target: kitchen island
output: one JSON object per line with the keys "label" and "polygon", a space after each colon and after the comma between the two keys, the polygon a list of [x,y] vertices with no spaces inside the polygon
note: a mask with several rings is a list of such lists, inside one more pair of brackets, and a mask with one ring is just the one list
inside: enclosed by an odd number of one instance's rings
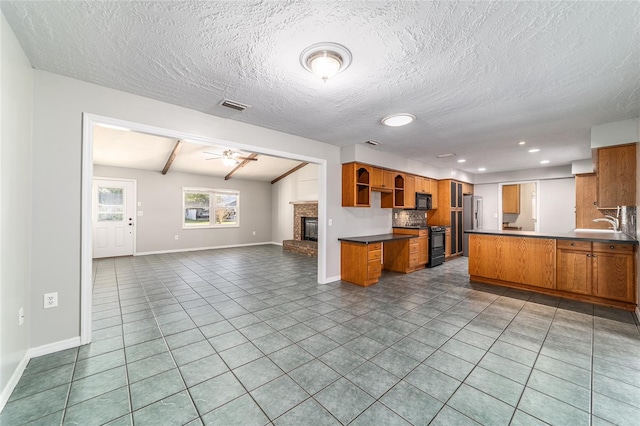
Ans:
{"label": "kitchen island", "polygon": [[415,244],[419,243],[416,236],[408,234],[389,233],[375,235],[354,237],[338,238],[341,243],[341,280],[364,286],[369,286],[378,282],[381,275],[383,262],[383,245],[388,250],[404,252],[405,245],[407,253],[410,251],[410,242],[415,239]]}
{"label": "kitchen island", "polygon": [[469,234],[469,273],[471,281],[501,285],[593,303],[633,310],[637,304],[636,278],[638,241],[622,233],[590,231],[574,231],[567,233],[540,233],[525,231],[487,230],[464,231]]}

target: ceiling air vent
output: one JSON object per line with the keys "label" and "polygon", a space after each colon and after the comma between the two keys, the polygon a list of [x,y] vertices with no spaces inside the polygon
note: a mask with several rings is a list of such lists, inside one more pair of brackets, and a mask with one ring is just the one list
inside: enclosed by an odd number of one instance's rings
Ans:
{"label": "ceiling air vent", "polygon": [[238,111],[243,111],[250,107],[251,106],[247,105],[227,99],[224,99],[219,105],[223,107],[229,108]]}
{"label": "ceiling air vent", "polygon": [[373,146],[377,146],[381,144],[380,142],[373,140],[368,140],[363,143],[371,145]]}

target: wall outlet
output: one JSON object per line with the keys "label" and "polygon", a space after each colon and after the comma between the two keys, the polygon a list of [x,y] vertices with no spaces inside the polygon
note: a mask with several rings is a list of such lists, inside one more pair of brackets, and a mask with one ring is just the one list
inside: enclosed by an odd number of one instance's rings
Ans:
{"label": "wall outlet", "polygon": [[332,219],[328,219],[328,225],[331,226],[332,226]]}
{"label": "wall outlet", "polygon": [[397,219],[398,217],[398,213],[394,213],[394,218]]}
{"label": "wall outlet", "polygon": [[179,235],[175,235],[174,238],[175,240],[179,240]]}
{"label": "wall outlet", "polygon": [[44,294],[44,308],[46,309],[56,307],[58,306],[58,294],[59,293],[55,292],[54,293],[50,293]]}
{"label": "wall outlet", "polygon": [[18,321],[18,325],[21,326],[24,324],[24,308],[20,308],[18,314],[19,317]]}
{"label": "wall outlet", "polygon": [[137,204],[138,207],[142,206],[142,202],[140,201],[138,201]]}
{"label": "wall outlet", "polygon": [[256,231],[253,231],[252,234],[253,235],[255,236],[256,235]]}

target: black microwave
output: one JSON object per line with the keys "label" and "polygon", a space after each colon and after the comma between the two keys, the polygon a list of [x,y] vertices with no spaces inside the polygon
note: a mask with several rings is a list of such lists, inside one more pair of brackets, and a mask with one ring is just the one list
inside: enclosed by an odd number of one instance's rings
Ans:
{"label": "black microwave", "polygon": [[431,194],[423,193],[416,193],[415,204],[415,209],[420,210],[431,210],[432,208],[432,196]]}

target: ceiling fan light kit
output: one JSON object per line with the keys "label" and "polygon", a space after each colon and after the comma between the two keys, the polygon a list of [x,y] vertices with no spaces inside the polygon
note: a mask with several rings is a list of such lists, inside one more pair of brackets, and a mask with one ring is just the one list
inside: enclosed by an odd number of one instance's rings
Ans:
{"label": "ceiling fan light kit", "polygon": [[300,57],[300,62],[303,68],[317,76],[326,82],[330,78],[334,77],[338,73],[343,71],[350,65],[352,58],[350,51],[345,47],[336,43],[323,42],[314,44],[306,48],[302,53]]}

